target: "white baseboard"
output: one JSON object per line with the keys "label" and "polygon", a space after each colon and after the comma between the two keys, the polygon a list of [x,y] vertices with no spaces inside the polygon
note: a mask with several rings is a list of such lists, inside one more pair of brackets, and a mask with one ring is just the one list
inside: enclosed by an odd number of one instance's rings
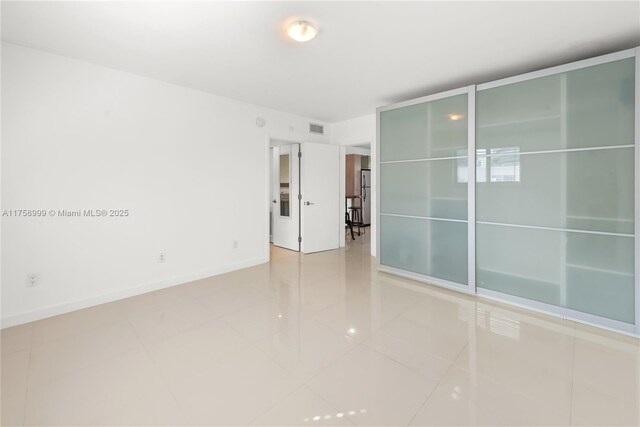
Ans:
{"label": "white baseboard", "polygon": [[40,309],[5,317],[1,319],[1,327],[2,329],[62,314],[134,296],[194,281],[269,262],[268,257],[260,257],[243,261],[239,263],[222,266],[197,272],[174,277],[156,282],[154,282],[128,289],[68,302]]}

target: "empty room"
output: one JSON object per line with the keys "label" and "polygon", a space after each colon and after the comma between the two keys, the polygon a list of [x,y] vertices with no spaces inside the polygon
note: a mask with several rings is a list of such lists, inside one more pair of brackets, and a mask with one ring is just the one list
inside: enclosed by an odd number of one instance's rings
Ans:
{"label": "empty room", "polygon": [[640,1],[0,1],[1,39],[0,421],[7,426],[640,426]]}

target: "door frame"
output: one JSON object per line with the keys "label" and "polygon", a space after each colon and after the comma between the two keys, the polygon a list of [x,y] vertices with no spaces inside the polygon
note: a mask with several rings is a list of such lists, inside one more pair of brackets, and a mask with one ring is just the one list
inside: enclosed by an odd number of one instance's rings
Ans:
{"label": "door frame", "polygon": [[[272,189],[271,175],[272,171],[272,162],[270,149],[272,148],[271,141],[281,141],[285,143],[279,145],[288,145],[297,144],[301,146],[301,141],[297,140],[293,140],[287,137],[267,133],[265,136],[265,141],[264,156],[266,164],[265,177],[264,175],[265,189],[265,212],[262,214],[265,221],[265,244],[264,249],[267,262],[270,262],[270,248],[271,244],[270,237],[270,211],[272,203],[271,195]],[[300,238],[301,232],[301,211],[300,200],[298,200],[298,235]],[[301,190],[301,180],[299,177],[298,184],[298,195]],[[298,170],[300,175],[300,160],[298,157]],[[300,244],[299,246],[298,252],[300,252]]]}
{"label": "door frame", "polygon": [[[356,154],[369,157],[369,166],[373,177],[374,161],[374,144],[370,141],[343,145],[340,146],[340,195],[341,210],[345,204],[346,190],[346,155],[351,154]],[[341,212],[340,221],[340,236],[339,247],[341,248],[346,247],[346,231],[345,212]],[[372,201],[370,218],[371,222],[374,220],[374,212],[375,207]],[[373,234],[374,229],[373,224],[369,224],[369,232]],[[355,145],[360,145],[366,143],[370,144],[369,148],[360,147]],[[374,183],[372,178],[371,186]],[[373,191],[372,196],[374,195],[375,191]],[[372,247],[373,245],[373,239],[372,240]]]}
{"label": "door frame", "polygon": [[[288,144],[300,144],[300,148],[303,142],[314,142],[300,139],[292,139],[291,136],[282,136],[278,134],[270,133],[265,133],[264,157],[266,164],[264,179],[265,184],[264,191],[264,205],[265,209],[263,216],[265,222],[264,243],[263,249],[265,254],[266,262],[270,262],[270,236],[269,232],[270,222],[269,214],[271,205],[271,154],[270,150],[272,140],[282,141]],[[346,153],[368,155],[370,158],[370,167],[372,171],[372,184],[375,184],[375,176],[377,175],[375,171],[375,147],[376,145],[374,141],[366,141],[357,143],[343,145],[339,145],[340,151],[340,163],[339,190],[338,195],[341,208],[344,204],[346,179],[345,174]],[[339,224],[340,229],[337,231],[340,237],[338,250],[346,246],[344,212],[340,209]],[[372,200],[371,224],[370,228],[372,235],[371,253],[375,248],[373,240],[375,231],[376,211],[377,207],[374,201]],[[301,236],[301,207],[300,205],[298,210],[299,218],[299,236]],[[371,143],[370,148],[355,147],[355,145],[362,143]],[[302,178],[300,175],[299,184],[299,192],[301,192]],[[371,196],[376,195],[374,190]]]}

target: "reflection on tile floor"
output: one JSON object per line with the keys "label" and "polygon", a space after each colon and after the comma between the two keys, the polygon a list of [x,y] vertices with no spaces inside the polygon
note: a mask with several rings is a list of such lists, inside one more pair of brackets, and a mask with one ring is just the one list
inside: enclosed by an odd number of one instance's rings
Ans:
{"label": "reflection on tile floor", "polygon": [[[375,272],[366,235],[341,250],[304,256],[273,247],[271,263],[8,329],[2,331],[1,425],[385,425],[640,425],[640,355],[639,340],[510,307]],[[410,287],[421,286],[422,293]]]}

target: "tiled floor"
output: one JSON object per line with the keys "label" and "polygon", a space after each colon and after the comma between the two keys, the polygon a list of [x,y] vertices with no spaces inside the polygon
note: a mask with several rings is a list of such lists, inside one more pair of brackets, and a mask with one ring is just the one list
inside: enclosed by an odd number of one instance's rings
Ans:
{"label": "tiled floor", "polygon": [[376,272],[369,254],[366,236],[342,250],[303,256],[274,248],[271,263],[64,315],[2,331],[2,425],[392,425],[639,425],[640,350],[638,340],[428,286],[421,293],[406,287],[416,283]]}

